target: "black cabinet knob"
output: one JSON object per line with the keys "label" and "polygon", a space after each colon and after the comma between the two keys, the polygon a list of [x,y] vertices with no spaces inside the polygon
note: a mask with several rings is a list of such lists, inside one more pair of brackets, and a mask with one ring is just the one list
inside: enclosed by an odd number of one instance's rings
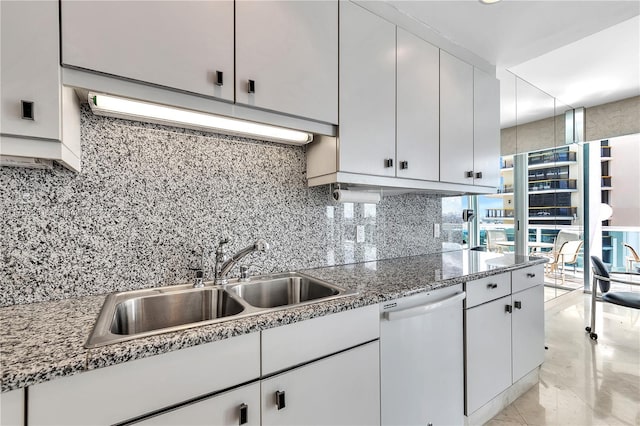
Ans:
{"label": "black cabinet knob", "polygon": [[253,80],[248,80],[248,93],[255,93],[255,81]]}
{"label": "black cabinet knob", "polygon": [[400,164],[400,168],[403,169],[408,169],[408,161],[401,161]]}
{"label": "black cabinet knob", "polygon": [[514,301],[514,307],[517,309],[521,309],[522,307],[521,301]]}
{"label": "black cabinet knob", "polygon": [[276,391],[275,395],[276,397],[276,401],[277,409],[280,410],[286,407],[285,399],[285,391]]}
{"label": "black cabinet knob", "polygon": [[385,159],[384,162],[385,168],[388,168],[393,167],[393,159]]}
{"label": "black cabinet knob", "polygon": [[247,404],[244,403],[239,406],[239,425],[242,425],[248,423],[248,408]]}
{"label": "black cabinet knob", "polygon": [[473,178],[473,171],[466,171],[465,173],[465,177],[468,178]]}
{"label": "black cabinet knob", "polygon": [[478,172],[475,174],[475,178],[480,179],[483,177],[482,174],[482,172]]}
{"label": "black cabinet knob", "polygon": [[512,306],[510,305],[505,305],[505,312],[510,313],[512,313]]}
{"label": "black cabinet knob", "polygon": [[223,84],[223,72],[221,71],[216,71],[216,80],[215,84],[218,86],[222,86]]}

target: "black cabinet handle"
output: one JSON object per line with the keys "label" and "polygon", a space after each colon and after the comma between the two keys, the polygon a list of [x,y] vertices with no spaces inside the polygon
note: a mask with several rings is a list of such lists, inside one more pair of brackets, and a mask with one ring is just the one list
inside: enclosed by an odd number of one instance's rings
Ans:
{"label": "black cabinet handle", "polygon": [[400,164],[400,168],[403,169],[408,169],[408,161],[401,161]]}
{"label": "black cabinet handle", "polygon": [[475,174],[475,178],[480,179],[483,177],[482,174],[482,172],[478,172]]}
{"label": "black cabinet handle", "polygon": [[514,307],[517,309],[521,309],[522,307],[521,301],[514,301]]}
{"label": "black cabinet handle", "polygon": [[533,278],[537,275],[534,273],[528,273],[526,274],[528,278]]}
{"label": "black cabinet handle", "polygon": [[385,168],[387,168],[393,167],[393,159],[386,159],[384,160]]}
{"label": "black cabinet handle", "polygon": [[285,391],[276,391],[275,395],[276,397],[276,401],[277,409],[280,410],[286,407],[285,399]]}
{"label": "black cabinet handle", "polygon": [[465,173],[465,177],[468,178],[473,178],[473,171],[466,171]]}
{"label": "black cabinet handle", "polygon": [[21,108],[22,114],[21,118],[27,120],[34,120],[34,102],[29,101],[21,100]]}
{"label": "black cabinet handle", "polygon": [[505,312],[510,313],[512,313],[512,306],[510,305],[505,305]]}
{"label": "black cabinet handle", "polygon": [[248,93],[255,93],[255,81],[253,80],[248,80]]}
{"label": "black cabinet handle", "polygon": [[494,283],[489,283],[491,284],[487,284],[487,288],[490,289],[495,289],[499,286],[498,285]]}
{"label": "black cabinet handle", "polygon": [[222,86],[223,84],[223,72],[221,71],[216,71],[216,80],[215,84],[218,86]]}
{"label": "black cabinet handle", "polygon": [[248,408],[247,404],[244,403],[239,406],[239,425],[243,425],[247,423],[248,423]]}

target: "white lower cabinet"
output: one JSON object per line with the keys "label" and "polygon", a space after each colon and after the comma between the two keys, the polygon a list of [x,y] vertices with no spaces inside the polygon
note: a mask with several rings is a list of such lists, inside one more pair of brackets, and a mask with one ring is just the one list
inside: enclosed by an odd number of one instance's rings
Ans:
{"label": "white lower cabinet", "polygon": [[[465,313],[465,390],[466,394],[465,415],[470,415],[543,363],[544,359],[544,293],[542,264],[511,272],[511,288],[515,291],[507,296],[500,293],[502,279],[495,276],[466,283],[467,299],[478,301],[472,305],[468,304]],[[487,301],[487,295],[497,291],[495,299]]]}
{"label": "white lower cabinet", "polygon": [[511,296],[506,296],[499,299],[466,310],[465,315],[466,369],[466,414],[472,413],[512,384],[511,365],[511,315],[506,311],[505,307],[510,304]]}
{"label": "white lower cabinet", "polygon": [[28,410],[29,425],[102,425],[123,422],[215,392],[258,379],[260,374],[260,336],[257,332],[201,345],[65,377],[29,387]]}
{"label": "white lower cabinet", "polygon": [[134,424],[149,426],[173,426],[177,425],[186,426],[212,425],[221,426],[232,426],[239,425],[256,426],[260,425],[260,382],[255,383],[237,388],[211,397],[144,420]]}
{"label": "white lower cabinet", "polygon": [[19,426],[24,424],[24,404],[25,402],[24,389],[19,389],[0,394],[0,426]]}
{"label": "white lower cabinet", "polygon": [[543,363],[545,354],[544,345],[544,288],[542,284],[512,295],[513,312],[512,319],[512,374],[514,383],[538,366]]}
{"label": "white lower cabinet", "polygon": [[280,374],[262,381],[261,401],[262,405],[262,425],[371,425],[380,424],[379,373],[379,341],[369,343]]}

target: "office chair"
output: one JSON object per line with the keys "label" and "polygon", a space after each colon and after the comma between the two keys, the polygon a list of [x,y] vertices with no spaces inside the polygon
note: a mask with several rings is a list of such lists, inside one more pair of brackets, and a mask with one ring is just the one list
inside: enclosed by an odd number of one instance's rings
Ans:
{"label": "office chair", "polygon": [[590,326],[584,327],[592,340],[597,340],[598,336],[595,329],[596,313],[595,307],[598,285],[602,294],[602,301],[626,307],[640,309],[640,292],[609,292],[610,286],[612,282],[640,286],[640,282],[634,282],[627,280],[623,280],[611,277],[607,269],[599,257],[595,256],[591,256],[593,274],[593,278],[591,302],[591,319]]}

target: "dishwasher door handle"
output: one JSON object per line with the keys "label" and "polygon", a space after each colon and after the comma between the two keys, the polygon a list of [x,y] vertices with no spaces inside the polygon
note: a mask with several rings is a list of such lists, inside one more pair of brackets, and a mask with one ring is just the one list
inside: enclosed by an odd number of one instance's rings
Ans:
{"label": "dishwasher door handle", "polygon": [[426,314],[438,309],[443,308],[463,300],[466,296],[466,292],[463,291],[445,299],[423,305],[402,310],[385,312],[383,317],[387,320],[392,321],[405,318]]}

